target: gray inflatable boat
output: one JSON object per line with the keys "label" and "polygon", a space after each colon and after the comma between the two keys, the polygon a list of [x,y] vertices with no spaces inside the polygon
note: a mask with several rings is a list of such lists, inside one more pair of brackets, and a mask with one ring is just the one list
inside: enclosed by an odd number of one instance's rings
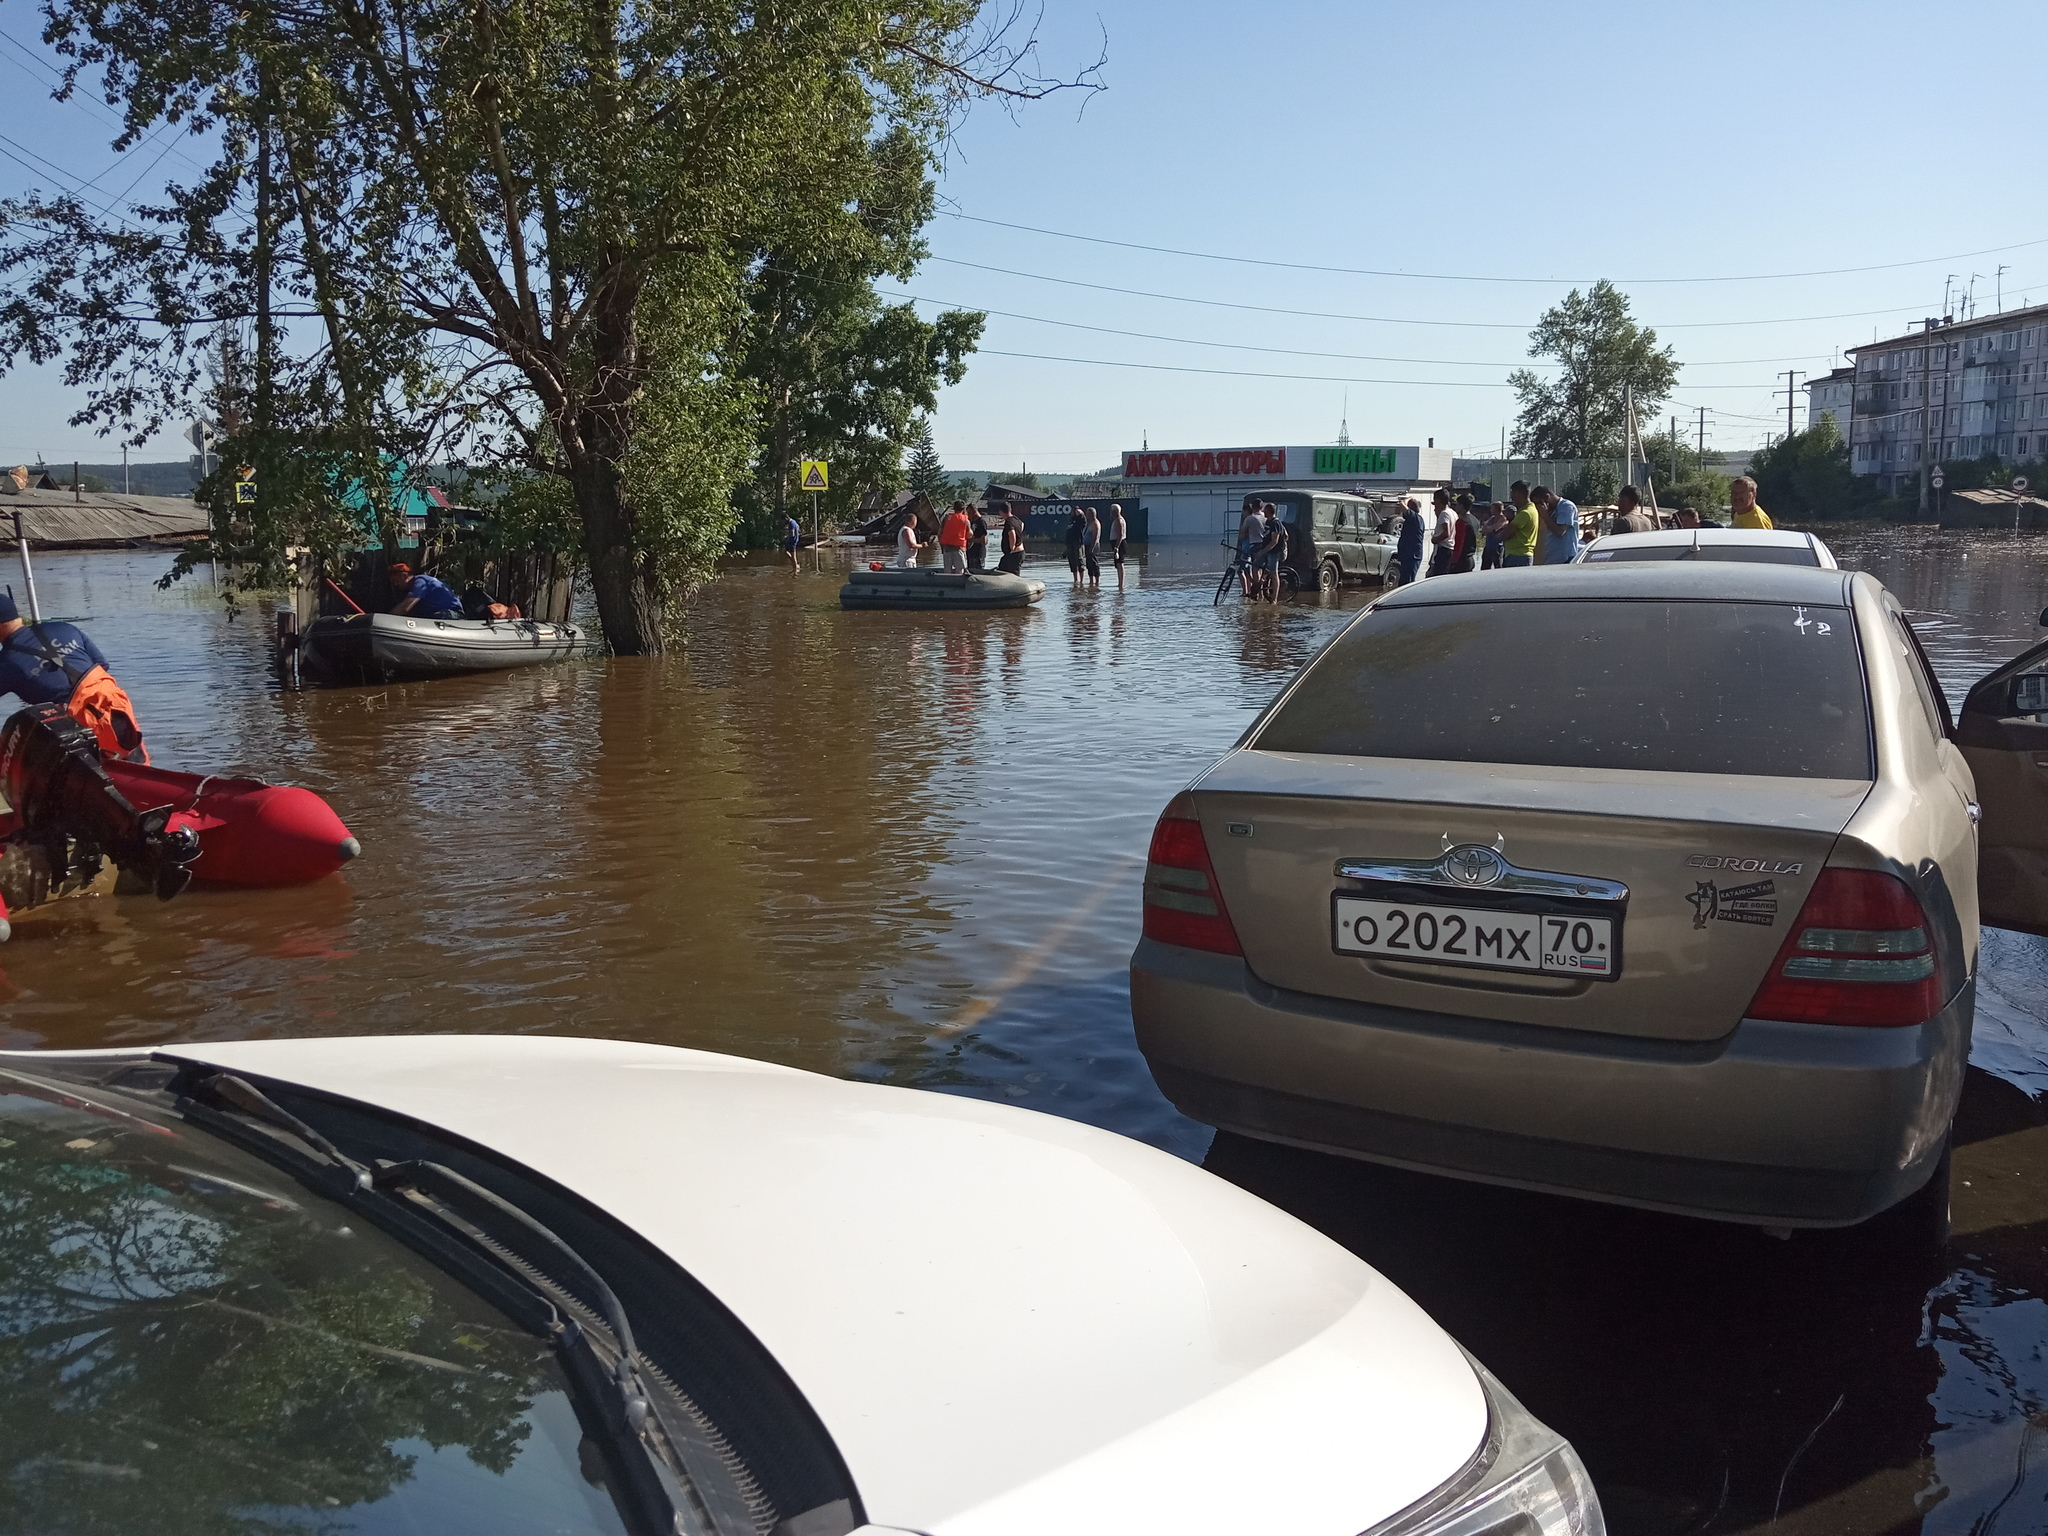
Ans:
{"label": "gray inflatable boat", "polygon": [[854,570],[839,594],[843,609],[982,609],[1026,607],[1044,596],[1044,582],[1001,572],[949,573],[937,568]]}
{"label": "gray inflatable boat", "polygon": [[491,671],[551,663],[584,653],[588,640],[576,626],[529,620],[440,619],[378,613],[318,618],[306,627],[300,640],[305,667],[322,680],[361,682]]}

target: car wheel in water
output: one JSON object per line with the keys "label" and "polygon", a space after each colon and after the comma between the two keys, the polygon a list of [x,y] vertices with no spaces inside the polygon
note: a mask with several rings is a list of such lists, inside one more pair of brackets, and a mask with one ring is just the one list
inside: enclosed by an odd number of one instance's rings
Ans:
{"label": "car wheel in water", "polygon": [[1318,572],[1318,590],[1321,595],[1327,597],[1336,594],[1341,585],[1341,573],[1335,561],[1325,561],[1320,564]]}

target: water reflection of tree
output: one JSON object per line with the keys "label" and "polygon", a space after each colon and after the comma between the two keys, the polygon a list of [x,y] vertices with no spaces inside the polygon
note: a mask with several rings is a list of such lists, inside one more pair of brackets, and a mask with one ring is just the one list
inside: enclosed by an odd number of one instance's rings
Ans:
{"label": "water reflection of tree", "polygon": [[403,1440],[464,1449],[477,1468],[500,1475],[511,1466],[531,1428],[523,1417],[544,1380],[539,1341],[479,1319],[488,1309],[404,1259],[381,1234],[324,1229],[306,1211],[216,1192],[223,1218],[196,1212],[124,1168],[21,1143],[8,1150],[8,1177],[0,1194],[0,1444],[0,1528],[46,1532],[212,1536],[306,1529],[304,1518],[278,1519],[286,1509],[332,1514],[386,1497],[413,1476],[414,1458],[395,1448]]}

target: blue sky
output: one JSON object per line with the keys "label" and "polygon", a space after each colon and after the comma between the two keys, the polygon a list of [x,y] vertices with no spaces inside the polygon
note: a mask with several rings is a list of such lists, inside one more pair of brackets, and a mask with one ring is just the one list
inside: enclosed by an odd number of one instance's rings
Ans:
{"label": "blue sky", "polygon": [[[1945,277],[1975,282],[1979,315],[2005,304],[2048,299],[2048,220],[2032,182],[1999,183],[2002,166],[2031,163],[2024,68],[2048,44],[2048,7],[1999,2],[1971,11],[1972,91],[1927,96],[1928,12],[1891,3],[1710,6],[1295,3],[1256,8],[1194,0],[1046,0],[1040,31],[1048,70],[1091,61],[1107,42],[1106,92],[972,112],[950,147],[928,262],[903,293],[992,312],[982,354],[939,404],[936,439],[951,466],[1073,471],[1107,466],[1125,449],[1327,442],[1346,413],[1354,441],[1492,452],[1514,411],[1504,376],[1524,359],[1528,327],[1573,285],[1613,277],[1685,365],[1671,407],[1690,437],[1707,406],[1709,446],[1745,448],[1784,423],[1784,370],[1826,371],[1842,349],[1940,311]],[[108,170],[107,125],[79,107],[39,103],[21,47],[0,42],[7,138],[84,179]],[[63,420],[75,405],[46,373],[0,378],[0,459],[119,456]],[[1068,234],[1192,252],[1408,275],[1300,271],[1092,243]],[[37,51],[35,15],[20,4],[0,10],[0,32]],[[166,140],[130,155],[99,184],[110,192],[148,168]],[[21,165],[0,159],[0,188],[29,183]],[[175,148],[153,174],[182,170]]]}

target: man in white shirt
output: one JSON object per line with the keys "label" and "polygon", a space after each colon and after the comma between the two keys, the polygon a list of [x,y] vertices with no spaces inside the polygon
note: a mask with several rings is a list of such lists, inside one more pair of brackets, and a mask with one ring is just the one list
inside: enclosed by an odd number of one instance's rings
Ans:
{"label": "man in white shirt", "polygon": [[1455,561],[1457,516],[1453,510],[1451,494],[1447,489],[1439,488],[1434,493],[1429,559],[1426,575],[1433,576],[1449,574]]}

